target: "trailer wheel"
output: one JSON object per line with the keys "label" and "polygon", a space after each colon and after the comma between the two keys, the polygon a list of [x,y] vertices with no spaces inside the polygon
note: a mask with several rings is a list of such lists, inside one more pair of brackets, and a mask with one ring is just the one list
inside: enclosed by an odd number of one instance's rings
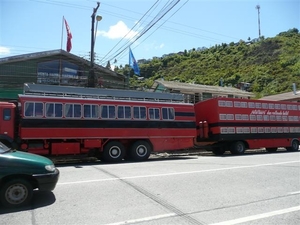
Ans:
{"label": "trailer wheel", "polygon": [[11,180],[4,184],[0,191],[0,200],[3,206],[10,207],[18,207],[26,205],[31,201],[33,193],[33,189],[31,184],[27,181],[23,179],[13,179],[15,180]]}
{"label": "trailer wheel", "polygon": [[244,142],[240,141],[236,141],[238,142],[233,142],[230,147],[230,151],[232,154],[239,155],[244,154],[244,153],[246,149]]}
{"label": "trailer wheel", "polygon": [[131,146],[129,150],[129,155],[130,159],[134,160],[135,161],[143,161],[148,159],[152,151],[152,147],[151,146],[147,141],[140,140],[135,142],[134,142]]}
{"label": "trailer wheel", "polygon": [[105,145],[103,150],[102,157],[101,157],[103,161],[110,162],[120,162],[124,158],[125,152],[125,148],[121,142],[117,141],[111,141]]}
{"label": "trailer wheel", "polygon": [[277,148],[266,148],[266,151],[270,153],[276,152],[277,150]]}
{"label": "trailer wheel", "polygon": [[222,147],[213,147],[212,152],[216,155],[223,155],[225,152],[224,148]]}
{"label": "trailer wheel", "polygon": [[299,141],[297,140],[293,140],[291,146],[292,147],[287,147],[287,149],[286,147],[287,151],[293,152],[294,151],[298,151],[299,149]]}

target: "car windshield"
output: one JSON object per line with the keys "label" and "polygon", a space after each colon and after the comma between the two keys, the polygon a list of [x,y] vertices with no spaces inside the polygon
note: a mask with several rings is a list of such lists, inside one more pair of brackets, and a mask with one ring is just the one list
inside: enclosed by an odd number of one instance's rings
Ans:
{"label": "car windshield", "polygon": [[0,154],[7,152],[11,149],[9,148],[1,142],[0,143]]}

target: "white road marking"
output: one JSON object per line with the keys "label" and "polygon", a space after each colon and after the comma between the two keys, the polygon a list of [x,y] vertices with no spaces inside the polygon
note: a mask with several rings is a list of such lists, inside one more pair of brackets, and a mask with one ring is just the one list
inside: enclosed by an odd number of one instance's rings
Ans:
{"label": "white road marking", "polygon": [[288,213],[298,211],[300,210],[300,206],[295,206],[297,207],[293,207],[280,210],[270,212],[261,214],[259,214],[251,216],[240,218],[232,220],[220,222],[219,223],[209,224],[212,225],[233,225],[247,222],[257,220],[274,216]]}
{"label": "white road marking", "polygon": [[300,191],[295,191],[297,192],[291,192],[287,194],[292,195],[300,194]]}
{"label": "white road marking", "polygon": [[119,222],[107,224],[105,225],[121,225],[135,223],[149,221],[158,219],[165,218],[173,216],[177,216],[176,215],[175,213],[171,213],[169,214],[158,215],[156,216],[151,217],[139,218],[141,219],[130,220]]}
{"label": "white road marking", "polygon": [[190,174],[204,173],[211,172],[223,171],[230,170],[247,168],[251,168],[267,166],[281,165],[286,164],[299,163],[300,161],[287,161],[289,162],[270,163],[266,164],[262,164],[243,166],[238,166],[225,168],[211,169],[206,170],[190,171],[184,172],[170,173],[158,174],[154,174],[139,176],[124,177],[116,178],[110,178],[91,180],[80,181],[66,182],[59,183],[56,185],[63,185],[78,184],[89,183],[98,182],[111,181],[120,180],[137,179],[144,178],[157,177],[170,176],[174,176]]}

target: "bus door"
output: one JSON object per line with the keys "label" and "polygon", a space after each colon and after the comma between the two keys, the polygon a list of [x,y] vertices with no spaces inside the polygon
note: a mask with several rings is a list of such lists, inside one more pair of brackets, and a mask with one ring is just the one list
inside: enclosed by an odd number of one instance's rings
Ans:
{"label": "bus door", "polygon": [[13,104],[0,104],[0,137],[9,136],[7,137],[13,138],[14,136],[14,116],[15,118],[14,111],[15,105]]}

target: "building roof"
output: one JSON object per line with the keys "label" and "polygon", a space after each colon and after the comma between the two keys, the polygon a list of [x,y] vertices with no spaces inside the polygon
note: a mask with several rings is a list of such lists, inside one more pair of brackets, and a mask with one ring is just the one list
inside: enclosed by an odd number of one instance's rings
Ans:
{"label": "building roof", "polygon": [[173,81],[156,80],[155,82],[162,85],[166,88],[168,89],[172,89],[174,91],[179,91],[182,93],[188,94],[191,93],[191,94],[198,93],[204,93],[202,92],[211,93],[225,94],[229,95],[231,94],[233,95],[237,95],[245,97],[254,97],[254,93],[244,91],[236,88],[230,87],[212,86],[196,84],[184,83]]}
{"label": "building roof", "polygon": [[33,84],[25,83],[23,90],[23,94],[30,95],[49,96],[72,97],[102,99],[115,99],[132,100],[155,101],[164,101],[179,102],[183,102],[184,98],[182,94],[168,93],[164,93],[148,92],[132,90],[122,90],[99,88],[91,88],[68,86],[46,85],[37,84]]}
{"label": "building roof", "polygon": [[260,100],[264,100],[279,101],[300,101],[300,91],[293,92],[292,90],[292,92],[288,92],[274,95],[267,96],[260,98]]}
{"label": "building roof", "polygon": [[[25,54],[14,56],[7,57],[3,58],[0,58],[0,65],[3,64],[17,62],[29,60],[33,59],[37,59],[61,55],[65,56],[75,61],[81,62],[82,63],[88,66],[90,66],[90,61],[61,49],[57,49],[59,50],[53,50],[40,52]],[[94,64],[95,69],[96,69],[104,73],[108,74],[112,76],[125,78],[125,76],[121,74],[119,74],[105,67],[101,66],[97,64]]]}

